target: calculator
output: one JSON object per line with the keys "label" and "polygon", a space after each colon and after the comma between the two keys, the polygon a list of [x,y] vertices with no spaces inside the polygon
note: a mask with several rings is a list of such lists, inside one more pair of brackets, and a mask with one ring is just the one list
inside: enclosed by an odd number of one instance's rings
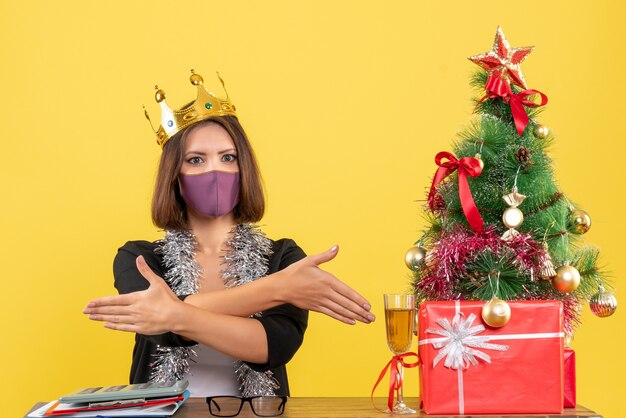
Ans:
{"label": "calculator", "polygon": [[86,403],[121,400],[158,398],[181,395],[189,385],[188,380],[182,380],[171,383],[144,383],[124,385],[84,388],[65,396],[61,397],[58,401],[70,403]]}

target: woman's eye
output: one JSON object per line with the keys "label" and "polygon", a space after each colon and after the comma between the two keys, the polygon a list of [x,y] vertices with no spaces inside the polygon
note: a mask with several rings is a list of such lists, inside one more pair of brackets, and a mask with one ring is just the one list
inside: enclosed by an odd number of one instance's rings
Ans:
{"label": "woman's eye", "polygon": [[237,156],[233,154],[226,154],[222,156],[222,161],[225,162],[234,162],[237,158]]}
{"label": "woman's eye", "polygon": [[199,164],[201,164],[203,162],[202,158],[198,157],[193,157],[188,160],[189,163],[194,165]]}

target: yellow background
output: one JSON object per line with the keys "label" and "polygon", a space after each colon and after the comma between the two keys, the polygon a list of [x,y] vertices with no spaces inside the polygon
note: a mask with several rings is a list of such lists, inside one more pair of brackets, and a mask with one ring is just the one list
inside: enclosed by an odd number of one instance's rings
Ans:
{"label": "yellow background", "polygon": [[[21,417],[35,401],[49,400],[80,387],[126,382],[133,335],[111,332],[80,314],[88,299],[113,293],[111,263],[117,248],[127,240],[160,238],[149,218],[149,203],[159,149],[140,108],[143,103],[158,121],[153,86],[157,83],[167,92],[170,105],[178,107],[195,95],[188,81],[189,68],[198,70],[212,89],[221,92],[213,71],[220,70],[259,157],[270,204],[262,225],[271,238],[292,237],[310,254],[340,243],[340,256],[326,267],[370,299],[379,321],[371,325],[347,326],[313,313],[304,345],[289,366],[293,396],[368,396],[374,380],[390,355],[385,342],[382,293],[406,291],[409,277],[402,257],[423,226],[421,203],[434,170],[433,155],[450,148],[456,132],[470,120],[472,92],[467,83],[474,67],[465,57],[490,50],[497,25],[501,25],[512,46],[537,45],[522,67],[528,84],[548,94],[551,102],[540,120],[557,134],[552,154],[561,188],[592,215],[593,227],[584,239],[602,248],[602,261],[613,274],[620,298],[624,293],[625,194],[624,190],[626,35],[623,2],[526,1],[522,2],[330,1],[300,2],[130,1],[3,1],[0,6],[1,173],[5,183],[2,202],[2,377],[3,417]],[[578,401],[608,417],[626,416],[624,344],[625,308],[609,319],[595,318],[586,307],[573,344],[578,356]],[[418,395],[417,371],[408,371],[406,394]]]}

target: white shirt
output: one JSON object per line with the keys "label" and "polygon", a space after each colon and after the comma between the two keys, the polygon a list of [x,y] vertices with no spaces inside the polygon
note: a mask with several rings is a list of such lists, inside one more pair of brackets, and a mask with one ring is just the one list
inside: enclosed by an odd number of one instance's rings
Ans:
{"label": "white shirt", "polygon": [[225,354],[204,345],[200,344],[192,348],[198,356],[190,358],[190,372],[188,377],[189,383],[190,397],[196,397],[217,396],[221,395],[240,396],[239,385],[236,378],[234,366],[235,359]]}

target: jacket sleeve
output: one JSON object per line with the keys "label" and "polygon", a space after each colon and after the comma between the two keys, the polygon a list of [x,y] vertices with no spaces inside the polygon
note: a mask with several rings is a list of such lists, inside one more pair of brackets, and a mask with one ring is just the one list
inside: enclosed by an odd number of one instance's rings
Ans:
{"label": "jacket sleeve", "polygon": [[[163,277],[163,273],[159,258],[153,253],[154,244],[144,241],[130,241],[119,249],[113,263],[114,281],[115,288],[118,290],[119,294],[124,294],[144,290],[149,287],[149,283],[141,274],[136,266],[136,259],[139,255],[143,255],[148,265],[158,276]],[[169,332],[164,334],[154,335],[141,335],[146,339],[157,345],[174,347],[175,346],[190,346],[197,343],[194,341],[186,340],[174,333]],[[181,295],[179,297],[182,301],[187,295]]]}
{"label": "jacket sleeve", "polygon": [[[308,311],[296,307],[290,304],[283,304],[265,311],[257,319],[264,327],[267,337],[269,358],[266,364],[247,363],[253,370],[262,371],[273,369],[285,365],[296,353],[303,341],[308,322]],[[269,273],[274,273],[307,256],[303,250],[292,240],[277,240],[274,246],[274,253],[270,262]]]}

